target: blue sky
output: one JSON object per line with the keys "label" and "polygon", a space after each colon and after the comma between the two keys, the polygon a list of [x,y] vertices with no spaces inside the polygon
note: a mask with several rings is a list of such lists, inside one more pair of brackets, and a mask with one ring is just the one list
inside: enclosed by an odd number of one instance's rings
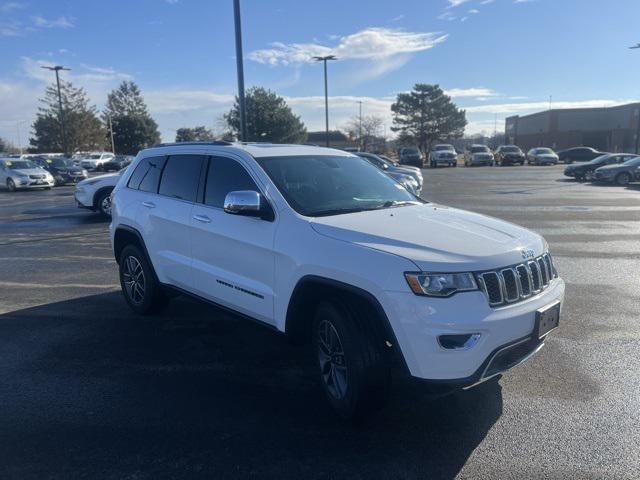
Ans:
{"label": "blue sky", "polygon": [[[362,99],[364,114],[382,115],[388,128],[392,126],[389,106],[398,92],[407,91],[416,82],[439,83],[469,115],[468,133],[492,132],[496,114],[500,129],[506,116],[547,109],[551,94],[554,107],[609,105],[640,99],[640,51],[626,48],[640,42],[637,20],[640,16],[639,0],[363,0],[310,2],[287,0],[242,0],[246,84],[268,87],[283,95],[311,130],[324,128],[322,67],[308,60],[312,54],[334,53],[341,59],[330,64],[331,128],[344,126],[357,112],[357,101]],[[125,78],[137,81],[166,141],[172,139],[176,128],[204,124],[213,128],[230,105],[236,90],[232,0],[111,0],[107,2],[82,1],[0,0],[0,136],[16,143],[19,125],[23,144],[46,83],[54,77],[39,66],[46,64],[63,64],[73,69],[64,75],[87,90],[96,107],[103,107],[107,92]]]}

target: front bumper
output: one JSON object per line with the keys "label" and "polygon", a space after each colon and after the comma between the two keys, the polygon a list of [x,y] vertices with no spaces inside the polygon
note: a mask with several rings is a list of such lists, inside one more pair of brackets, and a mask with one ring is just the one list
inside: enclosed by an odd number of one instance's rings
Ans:
{"label": "front bumper", "polygon": [[74,198],[78,207],[81,208],[87,208],[92,209],[94,208],[93,203],[93,195],[82,188],[77,188],[74,194]]}
{"label": "front bumper", "polygon": [[472,165],[489,165],[493,164],[494,160],[493,158],[489,157],[473,157],[469,160]]}
{"label": "front bumper", "polygon": [[[523,301],[497,308],[490,308],[484,294],[479,291],[461,293],[447,298],[431,298],[417,296],[410,292],[386,292],[381,301],[389,319],[410,374],[420,379],[457,384],[463,387],[470,386],[479,381],[483,368],[490,364],[494,356],[504,347],[533,337],[536,320],[536,311],[556,302],[564,302],[565,282],[558,277],[542,292]],[[477,334],[481,335],[476,344],[469,349],[451,350],[443,348],[437,340],[442,335]],[[505,370],[515,365],[506,365]],[[538,345],[531,349],[536,350]]]}
{"label": "front bumper", "polygon": [[18,189],[28,189],[47,188],[55,186],[55,179],[46,179],[40,180],[30,179],[26,180],[19,178],[13,178],[17,190]]}

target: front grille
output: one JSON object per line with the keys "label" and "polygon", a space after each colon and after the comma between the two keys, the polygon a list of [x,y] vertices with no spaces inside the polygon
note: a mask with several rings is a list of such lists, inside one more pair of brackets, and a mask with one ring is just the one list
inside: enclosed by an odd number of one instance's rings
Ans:
{"label": "front grille", "polygon": [[29,178],[34,180],[38,180],[46,178],[45,177],[45,175],[29,175]]}
{"label": "front grille", "polygon": [[490,306],[495,307],[513,303],[524,300],[533,294],[538,293],[548,287],[553,279],[558,276],[551,257],[548,253],[528,262],[493,271],[478,273],[477,278],[478,284],[487,297]]}

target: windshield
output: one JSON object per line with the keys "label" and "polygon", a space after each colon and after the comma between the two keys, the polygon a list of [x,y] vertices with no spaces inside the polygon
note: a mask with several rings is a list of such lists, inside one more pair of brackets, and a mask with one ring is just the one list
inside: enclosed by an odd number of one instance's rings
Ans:
{"label": "windshield", "polygon": [[6,162],[6,166],[10,169],[16,170],[25,169],[30,169],[37,168],[36,163],[35,165],[32,161],[26,160],[14,160],[16,161]]}
{"label": "windshield", "polygon": [[53,158],[55,159],[51,159],[47,160],[47,162],[54,166],[59,168],[64,167],[73,167],[74,165],[73,161],[69,159],[63,158]]}
{"label": "windshield", "polygon": [[415,154],[419,154],[419,150],[416,148],[405,148],[403,149],[402,150],[402,154],[411,154],[411,155]]}
{"label": "windshield", "polygon": [[434,148],[435,151],[453,151],[455,150],[453,146],[449,145],[436,145]]}
{"label": "windshield", "polygon": [[540,148],[535,150],[535,154],[553,154],[553,151],[547,148]]}
{"label": "windshield", "polygon": [[603,155],[595,158],[592,160],[588,162],[588,164],[595,165],[597,165],[605,162],[610,156],[610,155],[606,154],[608,155]]}
{"label": "windshield", "polygon": [[635,157],[631,159],[624,162],[623,165],[628,166],[640,166],[640,157]]}
{"label": "windshield", "polygon": [[99,159],[101,158],[101,154],[92,154],[85,158],[92,159]]}
{"label": "windshield", "polygon": [[416,204],[421,202],[388,176],[368,162],[356,156],[331,156],[310,155],[306,156],[265,157],[256,159],[293,209],[304,216],[325,216],[391,207],[404,204]]}
{"label": "windshield", "polygon": [[471,153],[490,153],[490,151],[488,147],[484,146],[478,146],[476,147],[471,147]]}
{"label": "windshield", "polygon": [[520,153],[521,151],[519,147],[513,146],[506,146],[501,148],[501,151],[505,153]]}

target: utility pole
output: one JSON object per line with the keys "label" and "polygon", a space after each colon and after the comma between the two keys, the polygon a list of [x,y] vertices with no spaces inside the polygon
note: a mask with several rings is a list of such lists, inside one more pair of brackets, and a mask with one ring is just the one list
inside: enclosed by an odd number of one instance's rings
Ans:
{"label": "utility pole", "polygon": [[359,105],[359,148],[361,151],[363,146],[362,135],[362,101],[356,101]]}
{"label": "utility pole", "polygon": [[242,38],[241,26],[240,7],[239,0],[234,0],[234,12],[235,34],[236,57],[237,63],[237,72],[238,92],[240,121],[240,141],[246,142],[248,140],[247,135],[246,112],[243,63]]}
{"label": "utility pole", "polygon": [[113,131],[112,123],[112,120],[110,115],[107,115],[109,124],[110,136],[111,140],[112,152],[115,156],[114,134]]}
{"label": "utility pole", "polygon": [[325,139],[326,147],[330,147],[329,134],[329,125],[328,102],[328,86],[327,65],[327,61],[334,60],[338,59],[333,55],[327,55],[325,56],[313,56],[312,58],[317,61],[322,61],[324,66],[324,82],[325,104]]}
{"label": "utility pole", "polygon": [[17,135],[17,139],[18,147],[21,155],[23,152],[21,137],[21,134],[20,125],[27,122],[27,120],[21,120],[16,122]]}
{"label": "utility pole", "polygon": [[61,126],[62,140],[63,152],[65,155],[69,153],[67,147],[65,126],[61,95],[61,91],[59,77],[59,71],[61,70],[70,71],[71,69],[66,67],[57,65],[58,66],[41,66],[41,68],[49,70],[55,72],[57,88],[59,108],[59,114]]}
{"label": "utility pole", "polygon": [[494,116],[494,134],[493,136],[494,148],[497,148],[497,113],[495,113]]}

